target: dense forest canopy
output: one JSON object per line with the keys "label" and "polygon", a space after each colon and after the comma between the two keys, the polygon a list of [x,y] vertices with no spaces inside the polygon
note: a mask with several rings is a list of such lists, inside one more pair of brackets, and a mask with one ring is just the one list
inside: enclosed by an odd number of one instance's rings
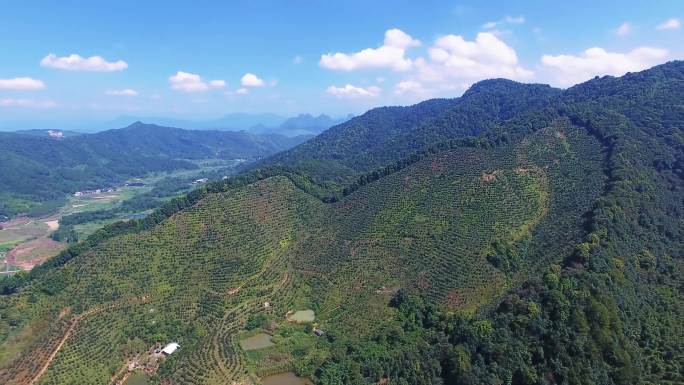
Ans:
{"label": "dense forest canopy", "polygon": [[288,148],[302,142],[306,137],[287,137],[276,135],[254,135],[243,132],[217,131],[197,131],[159,126],[137,122],[125,128],[106,131],[94,134],[70,135],[60,138],[51,137],[46,134],[39,136],[35,133],[0,133],[0,215],[8,216],[33,210],[47,212],[63,202],[65,196],[79,190],[94,189],[109,187],[135,177],[141,177],[148,173],[198,168],[190,161],[201,159],[257,159]]}
{"label": "dense forest canopy", "polygon": [[[179,342],[183,348],[162,363],[150,381],[169,384],[253,383],[270,374],[289,371],[320,384],[684,384],[684,62],[671,62],[642,72],[594,79],[566,90],[501,80],[480,81],[460,98],[431,100],[413,106],[378,108],[328,130],[312,140],[264,160],[241,174],[206,186],[171,201],[146,218],[109,225],[29,273],[2,281],[0,308],[0,381],[10,384],[108,383],[129,360],[138,360],[154,343]],[[267,333],[271,346],[248,350],[242,340]],[[313,310],[315,324],[298,324],[289,317],[297,310]]]}

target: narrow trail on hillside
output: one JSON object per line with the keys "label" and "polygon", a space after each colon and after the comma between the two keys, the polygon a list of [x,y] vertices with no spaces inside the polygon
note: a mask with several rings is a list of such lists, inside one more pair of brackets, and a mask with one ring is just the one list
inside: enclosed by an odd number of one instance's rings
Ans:
{"label": "narrow trail on hillside", "polygon": [[38,372],[27,384],[30,385],[34,385],[42,376],[47,370],[54,359],[63,346],[71,336],[79,323],[81,321],[87,317],[101,312],[105,310],[111,310],[123,306],[136,303],[143,303],[148,301],[150,297],[149,295],[143,295],[143,296],[131,298],[121,301],[116,301],[109,304],[96,307],[72,318],[70,325],[58,344],[49,356]]}

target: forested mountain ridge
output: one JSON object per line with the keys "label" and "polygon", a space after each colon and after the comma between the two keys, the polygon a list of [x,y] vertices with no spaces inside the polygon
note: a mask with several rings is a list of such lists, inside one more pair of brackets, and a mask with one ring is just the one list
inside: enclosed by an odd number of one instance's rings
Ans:
{"label": "forested mountain ridge", "polygon": [[494,79],[477,83],[460,98],[452,99],[433,99],[408,107],[382,107],[371,110],[342,124],[333,127],[313,139],[290,150],[277,154],[253,167],[275,164],[303,169],[319,182],[334,181],[345,184],[360,173],[368,172],[409,155],[427,146],[458,138],[475,136],[517,114],[547,106],[561,92],[546,85],[523,84],[503,79]]}
{"label": "forested mountain ridge", "polygon": [[[676,384],[684,382],[684,181],[681,170],[684,139],[684,62],[673,62],[625,77],[596,79],[564,91],[497,80],[476,85],[461,99],[429,101],[420,108],[380,108],[333,129],[296,149],[263,162],[260,169],[204,187],[166,205],[146,219],[111,225],[25,276],[6,281],[0,303],[0,379],[8,383],[108,383],[128,360],[137,359],[156,342],[180,341],[182,349],[163,363],[151,381],[178,384],[258,383],[266,375],[289,369],[320,384]],[[286,321],[291,310],[314,309],[321,338],[309,327]],[[259,332],[271,335],[273,344],[253,351],[241,342]],[[369,130],[381,122],[391,122],[389,135]],[[354,184],[334,199],[318,200]],[[482,109],[483,121],[469,124]]]}
{"label": "forested mountain ridge", "polygon": [[45,202],[63,200],[65,195],[83,189],[103,188],[130,178],[142,176],[150,172],[197,168],[190,160],[211,158],[230,159],[242,158],[254,159],[268,155],[290,147],[303,141],[306,137],[290,138],[274,135],[259,136],[240,132],[194,131],[145,124],[138,122],[125,128],[105,131],[100,133],[54,138],[47,135],[40,137],[35,134],[9,133],[0,133],[0,195],[3,199],[0,205],[0,215],[10,215],[26,211],[30,208]]}

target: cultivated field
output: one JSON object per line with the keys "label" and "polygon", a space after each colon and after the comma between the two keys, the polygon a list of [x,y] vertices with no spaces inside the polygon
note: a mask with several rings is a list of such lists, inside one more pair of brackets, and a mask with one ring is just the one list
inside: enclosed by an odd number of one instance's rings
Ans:
{"label": "cultivated field", "polygon": [[[0,222],[0,252],[7,252],[7,256],[15,259],[14,267],[23,270],[28,270],[57,254],[67,246],[63,243],[54,241],[48,237],[52,232],[58,229],[60,220],[63,216],[76,213],[104,210],[115,208],[123,202],[139,195],[150,191],[155,184],[167,178],[191,177],[202,172],[209,172],[223,170],[235,165],[234,161],[213,160],[197,161],[200,170],[186,170],[170,173],[163,173],[153,174],[138,180],[146,184],[142,187],[130,187],[122,186],[110,192],[103,192],[98,194],[79,196],[70,196],[66,204],[52,215],[40,218],[32,218],[21,216],[6,222]],[[128,219],[129,213],[123,213],[115,218],[99,221],[93,221],[73,226],[80,239],[83,239],[97,230],[110,223],[120,220]],[[192,187],[188,184],[187,190]]]}

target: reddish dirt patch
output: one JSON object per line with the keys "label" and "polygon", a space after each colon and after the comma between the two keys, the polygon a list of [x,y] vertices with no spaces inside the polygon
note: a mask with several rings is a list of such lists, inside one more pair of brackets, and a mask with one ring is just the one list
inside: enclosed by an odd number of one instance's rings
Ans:
{"label": "reddish dirt patch", "polygon": [[15,265],[24,270],[29,270],[45,261],[47,259],[54,256],[66,247],[64,244],[48,238],[42,238],[23,243],[15,247],[9,251],[7,256],[15,259]]}

